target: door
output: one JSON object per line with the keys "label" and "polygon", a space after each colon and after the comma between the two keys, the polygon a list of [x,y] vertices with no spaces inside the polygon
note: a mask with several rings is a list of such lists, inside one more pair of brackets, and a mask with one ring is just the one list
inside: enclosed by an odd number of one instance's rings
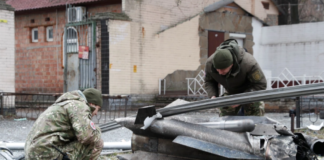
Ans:
{"label": "door", "polygon": [[64,39],[64,56],[66,60],[64,60],[65,65],[64,66],[64,81],[65,79],[64,91],[83,90],[89,88],[96,88],[97,76],[96,72],[97,68],[95,46],[96,38],[95,29],[96,28],[95,23],[88,22],[84,24],[78,24],[74,25],[72,24],[65,28]]}
{"label": "door", "polygon": [[64,37],[66,37],[64,48],[66,56],[66,63],[64,66],[66,69],[66,79],[65,77],[66,83],[66,91],[70,91],[77,90],[79,86],[79,72],[78,68],[79,68],[78,49],[78,37],[77,30],[73,27],[68,27],[66,30]]}
{"label": "door", "polygon": [[208,57],[209,57],[215,52],[217,47],[224,41],[224,32],[216,31],[208,31]]}

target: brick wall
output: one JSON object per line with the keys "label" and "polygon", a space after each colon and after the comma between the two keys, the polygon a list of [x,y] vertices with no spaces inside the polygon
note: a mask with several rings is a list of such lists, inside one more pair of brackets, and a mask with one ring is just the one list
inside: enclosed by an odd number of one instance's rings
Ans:
{"label": "brick wall", "polygon": [[[15,77],[15,92],[27,92],[46,93],[63,92],[64,83],[63,57],[63,34],[66,21],[65,13],[65,7],[59,8],[51,8],[16,12],[15,23],[15,45],[16,49],[15,58],[16,63],[15,66],[16,72]],[[87,7],[87,11],[92,15],[99,12],[121,12],[121,4],[112,4],[107,3],[101,4],[80,5]],[[53,31],[54,39],[51,43],[46,41],[46,26],[53,26]],[[38,28],[38,42],[31,42],[31,28]],[[49,22],[44,20],[49,16]],[[34,23],[30,23],[33,18]]]}
{"label": "brick wall", "polygon": [[[29,92],[44,93],[63,92],[63,80],[62,57],[62,36],[64,31],[65,17],[65,10],[63,9],[58,10],[50,9],[46,11],[33,11],[26,13],[17,13],[15,19],[16,22],[15,27],[15,35],[16,54],[15,58],[16,64],[16,92]],[[53,35],[54,39],[50,42],[46,41],[46,26],[53,26]],[[31,37],[31,30],[34,28],[38,28],[38,42],[32,42]],[[51,19],[48,21],[44,21],[47,17]],[[32,18],[35,22],[32,23]]]}
{"label": "brick wall", "polygon": [[14,78],[15,73],[15,69],[14,64],[15,66],[14,57],[15,50],[14,39],[15,36],[14,29],[15,24],[14,19],[14,13],[13,11],[1,10],[0,8],[0,19],[3,20],[7,20],[6,24],[5,22],[0,22],[0,58],[0,69],[1,67],[0,74],[0,93],[1,91],[8,92],[14,92],[14,87],[15,76]]}

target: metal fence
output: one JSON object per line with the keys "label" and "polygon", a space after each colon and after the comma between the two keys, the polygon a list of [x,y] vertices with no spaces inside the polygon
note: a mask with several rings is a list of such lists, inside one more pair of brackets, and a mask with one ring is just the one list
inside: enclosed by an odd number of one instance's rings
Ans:
{"label": "metal fence", "polygon": [[[11,116],[15,118],[20,118],[37,119],[42,112],[46,110],[49,106],[53,104],[58,97],[63,94],[45,94],[23,93],[16,93],[0,92],[0,114],[6,116]],[[121,117],[125,117],[131,115],[127,112],[131,112],[131,109],[129,101],[130,97],[126,95],[121,96],[117,96],[103,95],[103,105],[97,115],[92,118],[95,123],[104,123],[110,120]]]}
{"label": "metal fence", "polygon": [[320,116],[321,112],[324,112],[324,96],[322,95],[314,95],[310,96],[296,97],[296,107],[294,111],[296,116],[296,127],[298,128],[307,126],[311,124],[314,125],[318,125],[322,122],[324,122],[324,120],[319,118],[322,116]]}
{"label": "metal fence", "polygon": [[205,71],[203,70],[201,70],[195,78],[186,78],[187,80],[187,94],[190,95],[207,95],[207,91],[204,88],[204,83]]}

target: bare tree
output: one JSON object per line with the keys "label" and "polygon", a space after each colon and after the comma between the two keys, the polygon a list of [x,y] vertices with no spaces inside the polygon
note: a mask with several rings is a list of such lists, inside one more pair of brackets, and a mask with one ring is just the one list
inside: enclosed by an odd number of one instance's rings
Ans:
{"label": "bare tree", "polygon": [[299,16],[300,22],[316,22],[323,21],[324,19],[324,5],[323,0],[299,0]]}

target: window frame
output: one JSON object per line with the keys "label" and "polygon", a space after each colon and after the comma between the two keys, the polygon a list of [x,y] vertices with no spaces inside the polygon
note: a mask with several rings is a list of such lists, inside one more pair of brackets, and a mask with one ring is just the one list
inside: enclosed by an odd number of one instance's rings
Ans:
{"label": "window frame", "polygon": [[[78,39],[78,32],[74,27],[71,27],[67,28],[67,33],[68,31],[69,30],[73,30],[75,34],[75,36],[76,37],[68,37],[71,36],[71,35],[74,36],[74,34],[73,33],[69,35],[66,35],[66,44],[68,48],[66,48],[67,53],[77,53],[78,51],[79,46]],[[76,49],[76,51],[73,51],[73,49]]]}
{"label": "window frame", "polygon": [[[53,27],[54,26],[47,26],[46,29],[46,41],[50,42],[54,40],[54,32]],[[52,38],[49,38],[49,32],[51,28],[52,32],[52,36],[53,36]]]}
{"label": "window frame", "polygon": [[[31,30],[32,38],[32,42],[38,42],[39,32],[38,33],[38,28],[32,28]],[[37,39],[35,39],[35,37],[34,32],[37,31]]]}

